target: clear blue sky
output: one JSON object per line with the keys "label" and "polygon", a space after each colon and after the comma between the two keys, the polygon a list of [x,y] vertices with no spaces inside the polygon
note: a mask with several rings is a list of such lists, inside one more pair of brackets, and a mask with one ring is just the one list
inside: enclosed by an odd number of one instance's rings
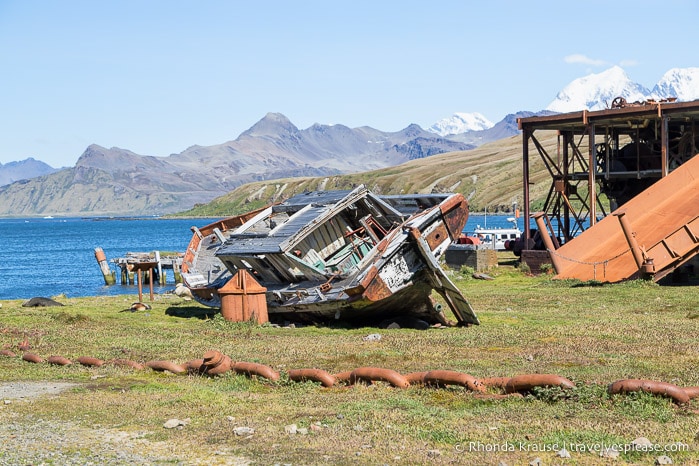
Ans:
{"label": "clear blue sky", "polygon": [[281,112],[302,130],[315,123],[373,127],[383,131],[397,131],[414,122],[425,128],[456,112],[479,112],[495,123],[516,110],[542,110],[571,80],[621,64],[631,79],[650,89],[668,69],[699,66],[696,35],[699,5],[695,0],[631,1],[624,0],[552,1],[342,1],[0,0],[0,164],[32,157],[56,167],[73,165],[88,145],[117,146],[143,155],[166,156],[194,145],[214,145],[234,139],[269,112]]}

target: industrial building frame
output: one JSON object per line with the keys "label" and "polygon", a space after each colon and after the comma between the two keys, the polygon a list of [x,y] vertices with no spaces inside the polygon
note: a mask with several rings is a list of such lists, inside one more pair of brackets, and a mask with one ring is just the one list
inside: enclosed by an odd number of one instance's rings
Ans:
{"label": "industrial building frame", "polygon": [[[550,233],[557,248],[559,242],[567,242],[609,213],[600,198],[601,193],[607,197],[609,210],[613,210],[663,177],[699,152],[699,100],[678,103],[674,99],[629,103],[619,96],[612,103],[609,109],[594,111],[583,110],[576,112],[521,118],[517,121],[522,134],[523,212],[526,226],[523,233],[524,250],[534,249],[534,233],[528,227],[531,216],[530,179],[530,148],[535,148],[549,173],[551,182],[543,208],[543,214]],[[557,131],[556,148],[545,147],[536,136],[536,131]]]}

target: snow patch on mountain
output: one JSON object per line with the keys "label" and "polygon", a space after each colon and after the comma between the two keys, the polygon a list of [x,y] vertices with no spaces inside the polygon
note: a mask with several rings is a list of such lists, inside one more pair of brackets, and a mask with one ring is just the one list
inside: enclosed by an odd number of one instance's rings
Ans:
{"label": "snow patch on mountain", "polygon": [[426,130],[444,137],[450,135],[459,134],[471,131],[477,131],[486,130],[492,128],[495,124],[479,113],[476,112],[472,113],[455,113],[450,117],[440,120]]}

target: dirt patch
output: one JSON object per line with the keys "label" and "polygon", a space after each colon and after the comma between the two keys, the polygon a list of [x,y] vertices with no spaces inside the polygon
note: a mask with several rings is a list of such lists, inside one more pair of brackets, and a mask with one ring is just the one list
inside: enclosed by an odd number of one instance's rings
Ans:
{"label": "dirt patch", "polygon": [[32,401],[44,396],[55,396],[72,388],[86,385],[69,382],[22,382],[0,382],[0,451],[0,465],[14,464],[98,464],[107,466],[129,464],[171,465],[176,464],[248,466],[251,460],[235,455],[231,449],[224,447],[209,453],[192,457],[190,448],[178,442],[152,441],[147,439],[154,434],[150,430],[126,431],[96,425],[87,427],[70,420],[46,419],[31,413],[21,414],[13,410],[16,401]]}
{"label": "dirt patch", "polygon": [[56,395],[66,390],[70,389],[79,385],[79,384],[67,382],[7,382],[5,383],[0,383],[0,400],[31,399],[46,395]]}

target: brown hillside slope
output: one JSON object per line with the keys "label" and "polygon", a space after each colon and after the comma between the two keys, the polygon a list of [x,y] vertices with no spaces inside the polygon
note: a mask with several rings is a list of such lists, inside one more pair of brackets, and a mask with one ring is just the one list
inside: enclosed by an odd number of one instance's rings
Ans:
{"label": "brown hillside slope", "polygon": [[[487,207],[488,212],[509,211],[513,203],[522,204],[522,137],[516,136],[484,145],[472,150],[446,153],[412,161],[398,166],[366,172],[329,177],[313,177],[278,179],[245,184],[205,205],[200,205],[179,215],[194,216],[226,216],[241,213],[273,202],[280,201],[303,191],[320,190],[350,189],[362,183],[377,193],[382,194],[460,192],[469,200],[471,211],[481,211]],[[550,186],[550,178],[533,146],[530,151],[531,198],[533,203],[543,202]],[[538,138],[551,154],[556,154],[556,135],[552,132],[548,134],[536,134]]]}

